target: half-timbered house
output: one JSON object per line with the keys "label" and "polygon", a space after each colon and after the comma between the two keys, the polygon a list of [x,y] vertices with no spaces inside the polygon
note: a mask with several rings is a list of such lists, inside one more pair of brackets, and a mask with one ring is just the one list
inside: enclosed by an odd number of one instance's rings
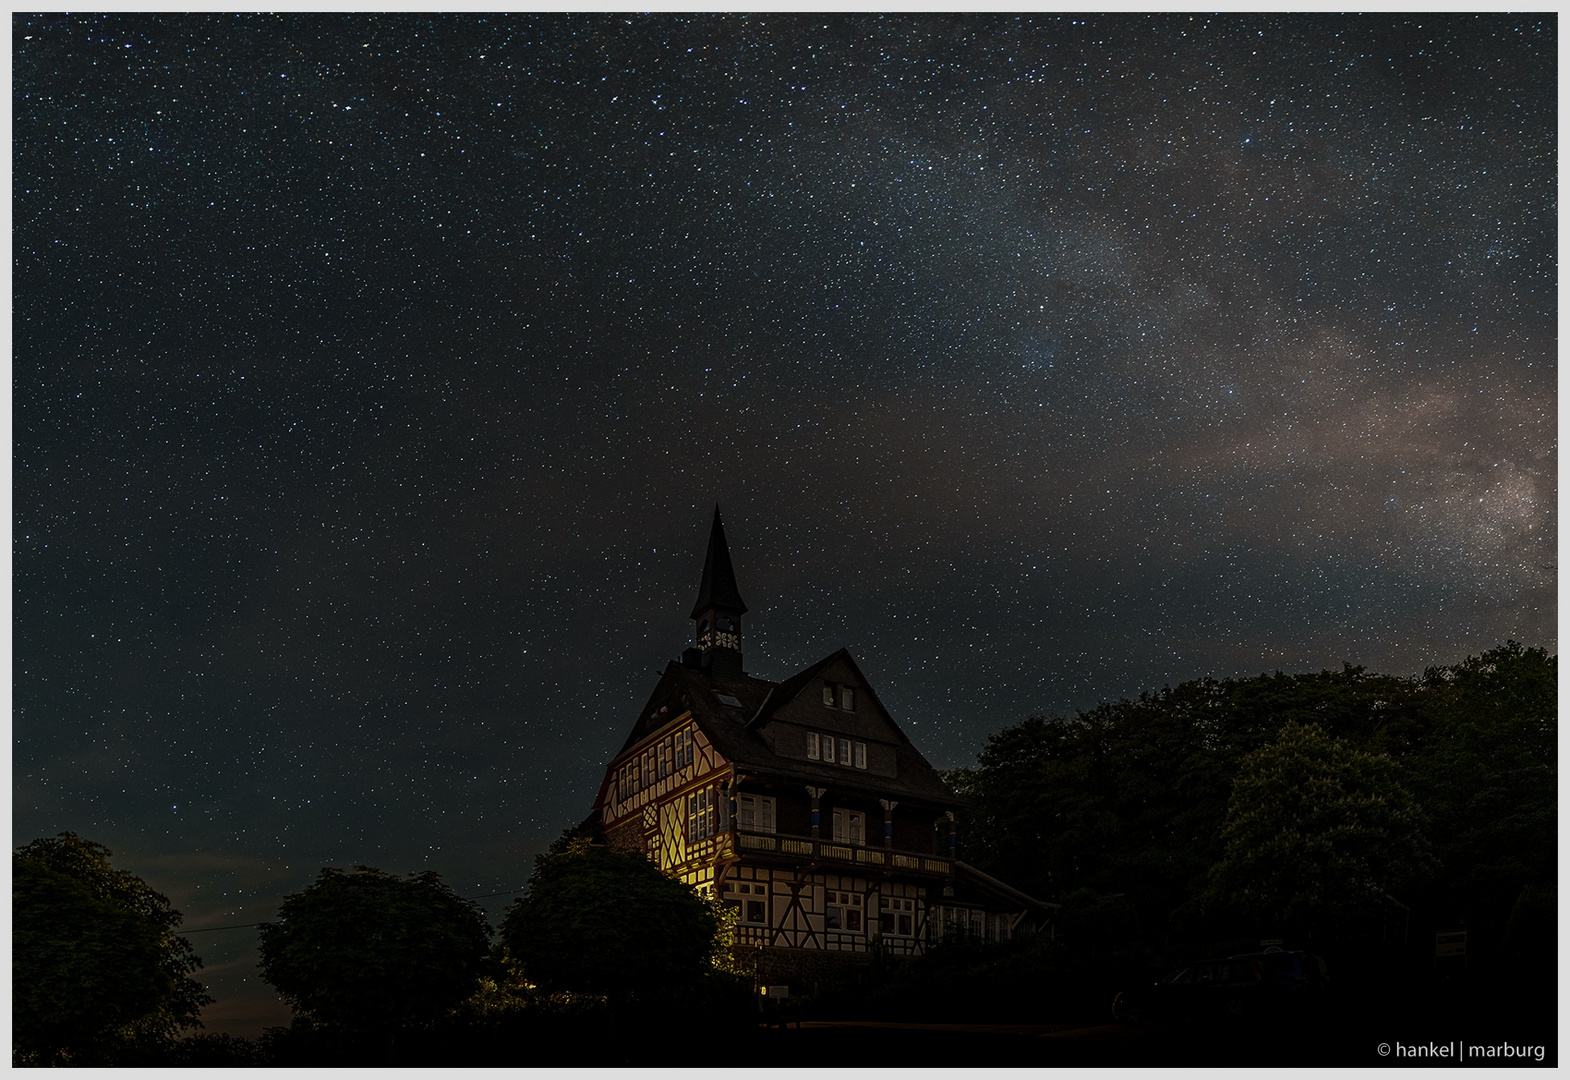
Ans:
{"label": "half-timbered house", "polygon": [[1049,907],[957,859],[954,794],[901,730],[849,652],[842,649],[778,683],[743,670],[742,621],[745,610],[717,507],[694,608],[695,643],[665,669],[621,749],[609,764],[595,807],[599,829],[610,846],[642,853],[669,873],[736,908],[736,943],[767,978],[778,978],[875,949],[912,956],[956,932],[996,940],[1043,927]]}

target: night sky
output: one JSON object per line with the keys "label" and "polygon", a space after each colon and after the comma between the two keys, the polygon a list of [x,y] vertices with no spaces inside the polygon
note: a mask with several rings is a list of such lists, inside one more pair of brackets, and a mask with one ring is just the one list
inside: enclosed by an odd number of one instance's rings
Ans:
{"label": "night sky", "polygon": [[[686,646],[713,505],[720,502],[748,615],[745,666],[776,680],[845,645],[934,766],[963,766],[997,729],[1193,678],[1364,666],[1411,675],[1515,639],[1556,652],[1556,17],[579,16],[418,18],[354,15],[14,17],[14,843],[70,829],[107,845],[185,911],[187,928],[256,923],[328,865],[435,871],[498,917],[546,844],[584,815],[661,666]],[[214,995],[208,1029],[249,1035],[288,1016],[256,974],[254,929],[194,935]]]}

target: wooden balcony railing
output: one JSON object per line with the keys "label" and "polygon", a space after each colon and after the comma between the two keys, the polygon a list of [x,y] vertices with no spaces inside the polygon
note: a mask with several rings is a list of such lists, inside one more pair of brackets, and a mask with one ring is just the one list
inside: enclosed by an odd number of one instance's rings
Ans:
{"label": "wooden balcony railing", "polygon": [[890,868],[944,875],[952,873],[951,860],[930,855],[887,848],[868,847],[851,843],[816,838],[740,831],[736,830],[736,850],[766,853],[775,853],[823,862],[837,862],[864,866]]}

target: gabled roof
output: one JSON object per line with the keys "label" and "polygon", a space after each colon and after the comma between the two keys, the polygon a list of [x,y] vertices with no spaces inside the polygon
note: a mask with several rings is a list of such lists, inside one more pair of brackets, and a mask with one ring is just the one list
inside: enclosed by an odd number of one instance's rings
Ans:
{"label": "gabled roof", "polygon": [[[740,678],[717,678],[712,672],[670,661],[616,759],[687,711],[719,753],[748,775],[841,789],[855,788],[879,797],[912,800],[940,808],[958,807],[959,800],[888,714],[848,651],[842,649],[779,683],[741,674]],[[893,746],[895,766],[893,777],[778,754],[771,748],[770,724],[802,724],[800,720],[779,715],[799,703],[822,705],[816,691],[820,675],[837,663],[846,665],[859,685],[863,702],[854,713],[837,713],[813,724]],[[733,707],[720,698],[721,693],[738,703]]]}
{"label": "gabled roof", "polygon": [[741,614],[748,610],[739,593],[718,506],[716,503],[709,542],[702,574],[699,595],[689,618],[697,619],[706,609],[717,608]]}

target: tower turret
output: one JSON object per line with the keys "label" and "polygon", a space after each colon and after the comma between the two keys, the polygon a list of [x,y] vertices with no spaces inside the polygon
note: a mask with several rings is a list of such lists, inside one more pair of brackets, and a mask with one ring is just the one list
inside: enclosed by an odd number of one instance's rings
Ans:
{"label": "tower turret", "polygon": [[742,676],[742,616],[747,609],[738,589],[718,505],[716,505],[698,596],[690,616],[695,622],[695,644],[700,653],[702,666],[716,677],[738,679]]}

